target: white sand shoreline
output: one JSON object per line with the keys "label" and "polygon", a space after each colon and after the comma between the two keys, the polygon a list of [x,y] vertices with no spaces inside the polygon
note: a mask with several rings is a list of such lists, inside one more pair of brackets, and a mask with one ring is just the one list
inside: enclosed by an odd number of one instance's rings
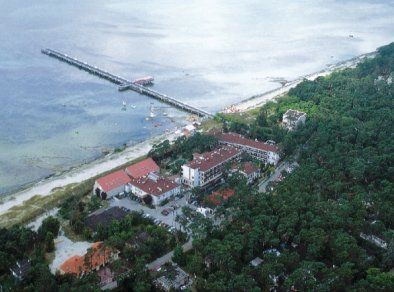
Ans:
{"label": "white sand shoreline", "polygon": [[0,215],[4,214],[10,209],[15,206],[21,205],[25,201],[37,195],[45,197],[51,194],[53,189],[62,187],[74,183],[78,183],[120,166],[132,160],[140,157],[146,155],[151,148],[153,144],[166,139],[173,139],[177,137],[174,133],[159,135],[141,143],[128,147],[120,153],[111,154],[96,160],[90,163],[82,165],[60,175],[39,182],[30,187],[6,196],[0,205]]}
{"label": "white sand shoreline", "polygon": [[317,72],[303,76],[289,82],[285,85],[261,94],[256,95],[248,98],[236,104],[232,107],[235,111],[242,112],[253,109],[257,107],[260,107],[266,103],[266,102],[286,93],[292,88],[296,87],[300,83],[305,79],[313,80],[319,77],[329,75],[335,71],[354,67],[361,61],[366,58],[373,57],[377,52],[370,52],[332,65],[327,68]]}
{"label": "white sand shoreline", "polygon": [[[45,197],[51,194],[53,189],[65,186],[74,183],[78,183],[93,177],[117,167],[139,157],[146,155],[151,148],[153,144],[166,139],[172,139],[176,138],[176,133],[170,133],[149,139],[139,144],[128,147],[120,153],[109,155],[98,159],[90,163],[82,165],[60,175],[56,176],[50,178],[34,184],[24,189],[5,196],[0,205],[0,215],[4,214],[10,209],[15,206],[21,205],[25,201],[37,195]],[[334,71],[355,66],[360,61],[367,57],[372,57],[376,52],[372,52],[358,56],[348,60],[332,65],[326,69],[295,79],[284,86],[246,99],[237,104],[233,105],[236,110],[242,112],[261,106],[268,101],[273,99],[285,93],[289,90],[297,85],[305,79],[313,80],[318,77],[328,75]]]}

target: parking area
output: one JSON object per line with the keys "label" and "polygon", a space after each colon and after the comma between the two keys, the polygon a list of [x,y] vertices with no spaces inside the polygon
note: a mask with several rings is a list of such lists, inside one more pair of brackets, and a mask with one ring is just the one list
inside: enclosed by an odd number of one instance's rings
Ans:
{"label": "parking area", "polygon": [[180,223],[176,221],[176,216],[183,216],[182,207],[187,206],[195,210],[196,206],[187,203],[187,199],[189,194],[186,193],[182,198],[176,198],[172,200],[163,206],[158,206],[155,208],[151,208],[140,203],[128,197],[123,198],[119,199],[114,197],[109,200],[110,206],[115,206],[127,208],[131,211],[143,212],[145,216],[152,218],[156,224],[164,223],[168,229],[174,228],[179,230],[183,229]]}

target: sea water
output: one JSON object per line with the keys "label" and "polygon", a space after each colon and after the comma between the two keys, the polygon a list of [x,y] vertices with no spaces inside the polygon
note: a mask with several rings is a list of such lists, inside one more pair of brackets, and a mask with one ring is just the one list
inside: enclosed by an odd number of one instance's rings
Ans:
{"label": "sea water", "polygon": [[[39,53],[42,48],[55,49],[128,79],[151,75],[155,78],[154,89],[208,111],[214,112],[248,97],[280,86],[278,80],[289,80],[323,69],[329,65],[373,50],[394,40],[394,1],[262,1],[258,0],[234,1],[178,1],[76,0],[62,1],[42,0],[38,1],[0,0],[0,194],[10,193],[27,184],[97,158],[105,152],[125,143],[132,144],[151,138],[185,123],[187,114],[134,92],[118,92],[116,85]],[[147,121],[153,106],[156,117]]]}

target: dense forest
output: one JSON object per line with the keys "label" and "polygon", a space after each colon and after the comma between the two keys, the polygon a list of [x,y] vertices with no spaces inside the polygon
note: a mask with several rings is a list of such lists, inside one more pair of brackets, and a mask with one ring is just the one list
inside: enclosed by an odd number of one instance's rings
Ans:
{"label": "dense forest", "polygon": [[[253,138],[276,139],[288,157],[298,148],[300,167],[269,193],[259,194],[251,188],[239,187],[237,194],[227,203],[226,218],[220,227],[210,229],[194,242],[195,250],[190,254],[184,255],[186,269],[197,275],[197,289],[202,291],[265,290],[276,285],[276,290],[321,291],[355,290],[360,291],[394,291],[394,278],[391,270],[394,263],[394,205],[393,164],[394,142],[393,132],[394,62],[394,43],[379,49],[376,57],[365,61],[353,69],[348,69],[314,81],[305,81],[275,102],[270,102],[262,108],[255,122],[251,124],[243,124],[222,118],[229,130],[241,132]],[[309,114],[305,126],[294,132],[287,132],[279,127],[282,115],[289,108],[301,110]],[[377,236],[387,242],[387,248],[381,248],[360,237],[361,233]],[[258,255],[264,262],[256,268],[250,267],[249,262]]]}
{"label": "dense forest", "polygon": [[[275,140],[281,148],[283,160],[296,159],[300,166],[268,193],[258,193],[254,186],[249,186],[243,181],[229,181],[237,193],[216,210],[217,225],[202,216],[197,216],[189,227],[193,232],[193,249],[184,255],[180,246],[184,238],[172,238],[163,230],[144,220],[137,214],[100,229],[93,240],[104,240],[106,244],[117,247],[133,265],[133,272],[120,283],[119,291],[152,291],[151,278],[145,268],[147,262],[176,245],[173,260],[195,277],[194,286],[199,291],[304,291],[394,291],[394,187],[393,183],[394,137],[393,131],[394,65],[394,43],[379,49],[376,57],[362,62],[356,68],[348,69],[311,81],[306,80],[284,96],[263,106],[253,123],[218,114],[216,120],[222,122],[224,131],[233,131],[262,140]],[[48,266],[48,256],[53,250],[53,238],[59,233],[59,220],[49,217],[36,232],[20,226],[0,230],[0,291],[98,291],[97,280],[94,274],[78,279],[71,276],[51,275]],[[217,144],[217,140],[208,135],[199,133],[189,138],[180,138],[172,146],[167,140],[155,146],[149,154],[172,173],[178,171],[180,165],[191,158],[193,152],[211,151]],[[85,235],[83,220],[87,213],[101,206],[94,199],[85,204],[80,197],[72,196],[60,207],[61,218],[70,220],[71,228]],[[282,114],[289,108],[307,112],[307,122],[296,131],[287,131],[281,127]],[[9,268],[24,257],[31,259],[31,269],[23,282],[18,282],[11,276]],[[134,248],[132,238],[142,232],[148,234],[150,239]],[[254,267],[249,263],[257,256],[263,261]],[[371,238],[378,238],[388,244],[380,247]]]}

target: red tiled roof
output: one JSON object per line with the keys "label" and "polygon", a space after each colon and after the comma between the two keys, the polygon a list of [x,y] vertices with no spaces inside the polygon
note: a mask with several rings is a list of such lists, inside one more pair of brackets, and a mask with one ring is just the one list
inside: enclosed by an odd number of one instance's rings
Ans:
{"label": "red tiled roof", "polygon": [[87,252],[84,256],[79,256],[77,255],[73,256],[68,259],[60,266],[60,270],[65,273],[74,274],[79,277],[83,272],[84,274],[93,270],[98,266],[102,265],[108,262],[110,258],[111,254],[111,250],[104,246],[102,242],[96,242],[91,245],[92,252],[88,254]]}
{"label": "red tiled roof", "polygon": [[230,168],[231,170],[235,171],[237,170],[242,171],[246,174],[248,175],[257,171],[258,169],[258,167],[256,165],[249,161],[247,161],[240,165],[236,163],[233,163]]}
{"label": "red tiled roof", "polygon": [[241,151],[233,147],[226,146],[212,151],[210,152],[206,152],[202,154],[194,154],[195,158],[187,164],[190,168],[195,169],[199,169],[202,171],[206,171],[217,165],[218,165],[235,156],[239,154]]}
{"label": "red tiled roof", "polygon": [[239,134],[233,133],[214,133],[214,136],[220,141],[247,146],[253,148],[271,152],[279,152],[279,150],[277,146],[268,144],[263,142],[250,139],[246,138],[243,136]]}
{"label": "red tiled roof", "polygon": [[222,202],[235,194],[235,190],[233,189],[224,189],[222,190],[213,192],[207,199],[216,205],[218,205],[222,203]]}
{"label": "red tiled roof", "polygon": [[101,187],[104,192],[107,192],[114,189],[126,184],[130,182],[130,178],[123,170],[119,170],[119,171],[114,172],[107,175],[98,179],[97,178],[97,182]]}
{"label": "red tiled roof", "polygon": [[159,171],[160,169],[159,167],[152,158],[147,158],[147,159],[132,165],[126,168],[126,171],[131,177],[138,178],[145,176],[152,172]]}
{"label": "red tiled roof", "polygon": [[159,196],[179,186],[174,181],[161,177],[157,176],[157,178],[153,179],[148,176],[149,177],[142,177],[137,179],[133,178],[132,177],[131,184],[134,186],[138,188],[151,195],[158,196]]}
{"label": "red tiled roof", "polygon": [[243,171],[248,175],[257,171],[259,169],[251,162],[245,162],[243,165]]}

